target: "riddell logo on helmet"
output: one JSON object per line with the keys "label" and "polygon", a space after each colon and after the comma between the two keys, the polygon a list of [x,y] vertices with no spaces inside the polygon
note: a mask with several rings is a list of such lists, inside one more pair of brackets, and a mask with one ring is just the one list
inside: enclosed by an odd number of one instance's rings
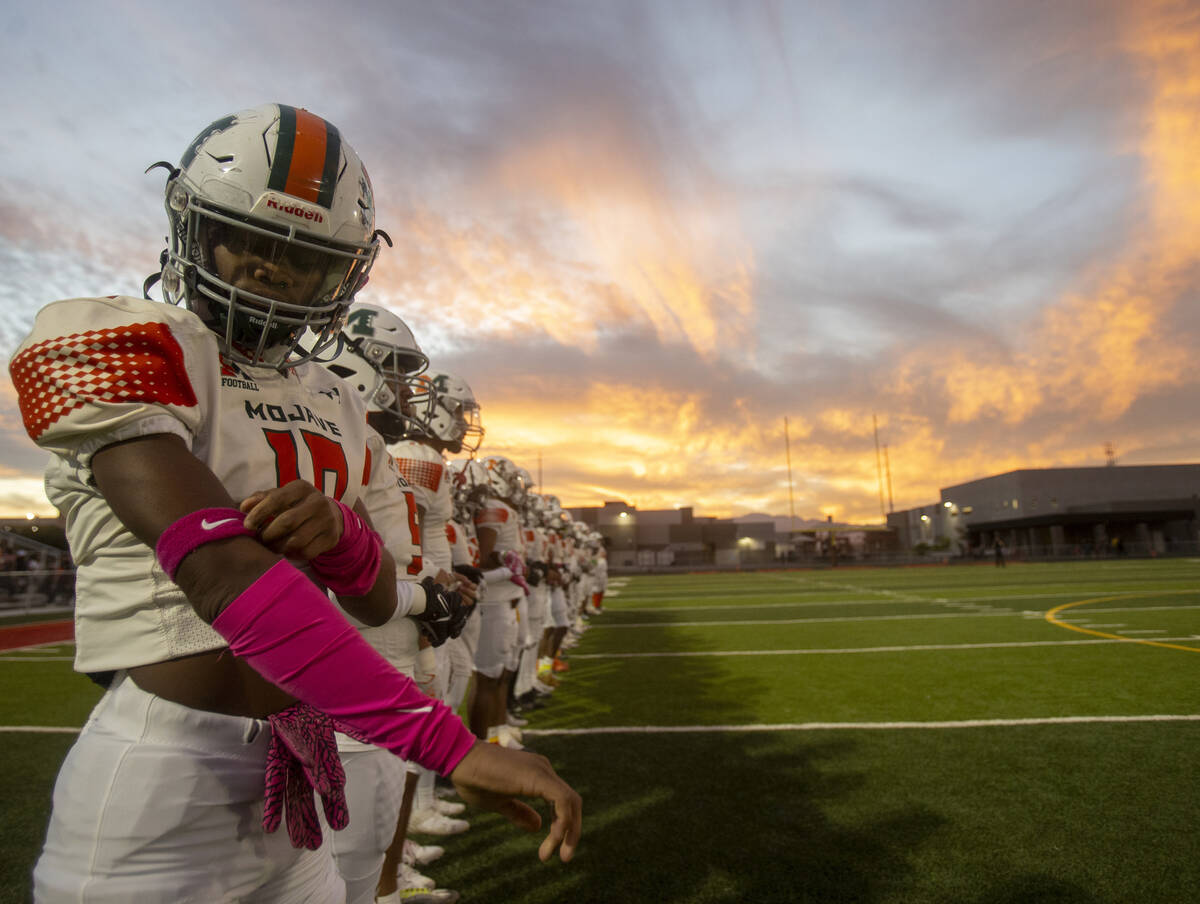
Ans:
{"label": "riddell logo on helmet", "polygon": [[324,223],[324,216],[318,211],[292,204],[282,204],[273,199],[268,199],[266,205],[268,209],[275,210],[302,219],[319,223]]}

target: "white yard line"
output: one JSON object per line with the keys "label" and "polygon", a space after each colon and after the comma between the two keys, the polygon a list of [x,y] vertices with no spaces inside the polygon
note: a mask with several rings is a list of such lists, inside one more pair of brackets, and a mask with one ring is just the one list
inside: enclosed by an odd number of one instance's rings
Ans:
{"label": "white yard line", "polygon": [[[1008,648],[1074,646],[1131,643],[1136,641],[1118,638],[1050,641],[992,642],[952,644],[902,645],[855,648],[806,648],[778,650],[634,652],[595,654],[585,654],[573,653],[570,657],[571,661],[614,659],[746,656],[813,655],[835,655]],[[1176,642],[1192,640],[1192,636],[1158,639]]]}
{"label": "white yard line", "polygon": [[1174,722],[1200,722],[1200,715],[1163,715],[1057,717],[917,722],[823,722],[737,725],[647,726],[614,726],[573,729],[523,729],[524,736],[564,736],[610,734],[731,733],[792,731],[942,729],[1116,723]]}
{"label": "white yard line", "polygon": [[1024,613],[1019,613],[1008,610],[998,611],[959,613],[940,613],[870,616],[854,616],[764,620],[758,620],[675,622],[669,621],[642,623],[610,624],[592,621],[588,630],[664,627],[690,627],[775,625],[880,621],[1011,616],[1025,617]]}

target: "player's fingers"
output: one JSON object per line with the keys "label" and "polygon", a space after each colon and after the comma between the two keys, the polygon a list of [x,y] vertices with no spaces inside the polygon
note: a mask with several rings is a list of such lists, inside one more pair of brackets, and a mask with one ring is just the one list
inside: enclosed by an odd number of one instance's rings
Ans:
{"label": "player's fingers", "polygon": [[310,520],[301,520],[286,524],[282,524],[286,515],[274,521],[260,536],[262,542],[275,552],[290,557],[310,560],[334,547],[338,537],[328,525]]}
{"label": "player's fingers", "polygon": [[575,791],[558,778],[557,782],[561,787],[556,795],[545,795],[554,806],[555,817],[551,825],[550,832],[539,848],[539,856],[542,861],[548,861],[557,847],[561,861],[566,862],[572,859],[579,842],[582,826],[582,799]]}
{"label": "player's fingers", "polygon": [[267,494],[261,491],[252,494],[241,501],[239,505],[239,510],[244,513],[251,511]]}
{"label": "player's fingers", "polygon": [[529,832],[535,831],[541,827],[542,823],[540,815],[531,807],[522,801],[511,798],[496,801],[494,809],[515,826]]}
{"label": "player's fingers", "polygon": [[315,487],[303,480],[294,480],[284,486],[255,494],[247,498],[246,502],[258,496],[257,500],[249,509],[245,522],[246,526],[256,530],[307,499],[320,495]]}
{"label": "player's fingers", "polygon": [[314,494],[296,501],[289,507],[275,514],[260,532],[261,539],[269,545],[278,544],[289,552],[299,552],[315,545],[319,546],[312,555],[322,552],[333,546],[341,535],[342,527],[341,520],[332,503],[324,496]]}
{"label": "player's fingers", "polygon": [[245,525],[253,530],[259,530],[265,526],[269,526],[271,522],[289,509],[294,501],[290,492],[286,494],[280,489],[264,493],[256,494],[258,498],[247,509],[246,505],[255,497],[249,497],[243,504],[242,509],[246,512]]}

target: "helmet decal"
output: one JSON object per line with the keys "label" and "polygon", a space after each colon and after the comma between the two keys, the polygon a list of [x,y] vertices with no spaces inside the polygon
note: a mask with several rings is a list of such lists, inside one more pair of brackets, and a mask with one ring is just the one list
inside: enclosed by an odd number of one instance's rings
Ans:
{"label": "helmet decal", "polygon": [[373,325],[376,315],[376,311],[363,305],[351,309],[345,320],[346,331],[353,336],[374,336],[376,332]]}
{"label": "helmet decal", "polygon": [[180,161],[180,169],[186,169],[194,160],[201,145],[210,138],[225,131],[233,125],[237,119],[236,114],[232,114],[220,118],[212,123],[196,137],[185,151]]}
{"label": "helmet decal", "polygon": [[305,110],[279,104],[278,137],[267,188],[309,201],[327,209],[332,206],[337,181],[341,150],[341,139],[337,128],[323,119]]}

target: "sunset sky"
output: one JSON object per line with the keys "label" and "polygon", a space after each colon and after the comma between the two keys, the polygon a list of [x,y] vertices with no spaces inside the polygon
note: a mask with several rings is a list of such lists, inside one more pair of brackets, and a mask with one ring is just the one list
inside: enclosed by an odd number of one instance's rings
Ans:
{"label": "sunset sky", "polygon": [[[303,106],[335,123],[371,171],[380,225],[395,239],[359,299],[391,307],[409,323],[436,368],[461,374],[476,390],[487,434],[481,454],[505,454],[535,473],[541,452],[545,489],[572,506],[619,499],[646,509],[690,505],[704,515],[789,514],[783,423],[789,419],[796,516],[881,521],[872,417],[887,448],[896,509],[934,502],[940,487],[1017,468],[1103,464],[1108,441],[1123,464],[1198,462],[1200,447],[1200,2],[893,0],[873,2],[515,2],[511,0],[92,2],[9,4],[0,46],[6,69],[0,159],[0,346],[8,357],[43,304],[60,297],[139,292],[163,245],[162,170],[142,175],[150,162],[177,159],[197,131],[219,116],[269,100]],[[9,382],[0,394],[0,515],[52,511],[41,492],[42,453],[24,435]]]}

